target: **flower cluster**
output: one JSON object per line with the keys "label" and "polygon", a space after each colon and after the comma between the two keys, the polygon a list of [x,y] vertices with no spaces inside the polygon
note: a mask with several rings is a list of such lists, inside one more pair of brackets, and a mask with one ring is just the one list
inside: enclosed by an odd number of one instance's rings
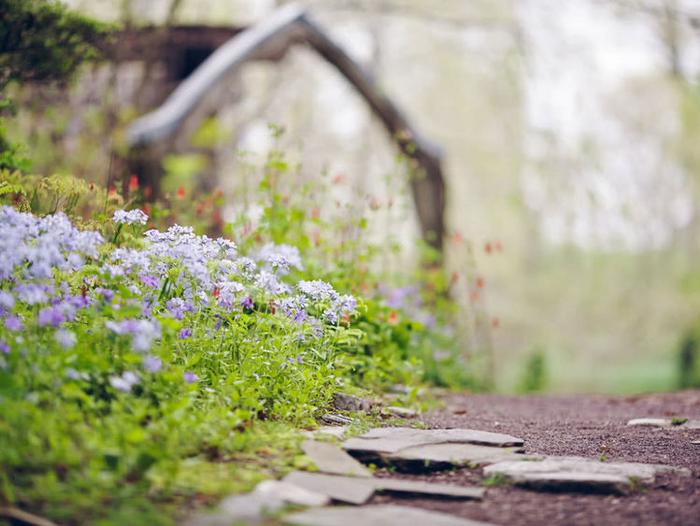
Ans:
{"label": "flower cluster", "polygon": [[104,241],[98,232],[82,231],[75,228],[64,214],[59,214],[38,218],[30,214],[18,212],[11,207],[3,206],[0,210],[0,280],[9,280],[19,274],[26,279],[47,279],[52,277],[54,269],[76,271],[83,266],[86,257],[95,258],[98,254],[98,248]]}
{"label": "flower cluster", "polygon": [[148,217],[142,210],[137,209],[128,211],[122,210],[118,210],[114,212],[112,220],[119,224],[137,224],[144,225],[148,222]]}
{"label": "flower cluster", "polygon": [[[5,207],[0,209],[0,351],[5,355],[22,350],[27,334],[69,351],[96,333],[107,348],[129,349],[133,354],[128,363],[130,370],[116,369],[109,374],[109,385],[117,391],[130,392],[150,375],[172,367],[159,350],[166,337],[171,338],[168,345],[196,345],[197,339],[221,330],[240,316],[271,316],[295,335],[301,346],[309,338],[321,338],[327,325],[336,325],[355,311],[357,303],[354,297],[340,294],[328,283],[319,280],[291,282],[291,270],[304,270],[299,251],[290,245],[266,244],[250,258],[239,254],[234,242],[195,234],[192,228],[175,225],[165,231],[147,230],[141,240],[128,247],[109,246],[110,250],[97,250],[105,243],[99,233],[76,229],[64,214],[40,218]],[[142,211],[116,211],[112,220],[121,224],[145,224],[148,218]],[[200,382],[200,377],[191,370],[181,376],[186,383]],[[83,372],[71,367],[68,377],[77,381],[85,377]]]}

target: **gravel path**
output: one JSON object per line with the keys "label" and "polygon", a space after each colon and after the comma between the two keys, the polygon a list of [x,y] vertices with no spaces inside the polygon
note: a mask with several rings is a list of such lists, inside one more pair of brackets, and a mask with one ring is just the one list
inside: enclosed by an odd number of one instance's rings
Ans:
{"label": "gravel path", "polygon": [[[627,427],[626,421],[640,417],[684,417],[700,420],[700,390],[680,393],[647,395],[632,397],[574,396],[532,396],[452,395],[446,398],[447,409],[424,416],[424,421],[431,427],[462,427],[511,434],[525,439],[526,452],[552,455],[579,456],[595,459],[667,464],[691,469],[693,476],[660,475],[653,485],[624,496],[545,493],[505,486],[490,487],[482,502],[465,502],[379,496],[373,498],[372,504],[391,503],[419,507],[501,525],[663,525],[700,525],[700,446],[691,442],[700,440],[700,430],[673,428]],[[458,469],[421,475],[402,475],[391,472],[391,476],[455,484],[473,484],[482,481],[481,470]],[[380,469],[377,476],[388,476],[389,472]]]}

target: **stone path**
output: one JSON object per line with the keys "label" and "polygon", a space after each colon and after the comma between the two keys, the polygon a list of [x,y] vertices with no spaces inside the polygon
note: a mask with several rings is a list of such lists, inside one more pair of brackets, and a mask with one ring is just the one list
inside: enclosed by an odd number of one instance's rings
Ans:
{"label": "stone path", "polygon": [[[430,416],[428,423],[437,424],[446,419],[442,428],[418,429],[407,427],[386,427],[373,429],[359,436],[342,439],[349,431],[344,427],[324,427],[309,435],[301,447],[318,471],[293,471],[281,481],[265,481],[250,494],[228,497],[213,513],[196,515],[188,524],[192,526],[215,526],[237,522],[253,524],[276,512],[275,523],[315,526],[354,526],[426,524],[463,526],[495,524],[657,524],[656,519],[634,509],[641,496],[656,493],[659,485],[675,485],[697,498],[687,501],[699,511],[682,509],[663,524],[700,524],[700,486],[697,472],[700,466],[659,463],[650,454],[649,463],[638,457],[633,461],[573,455],[579,452],[572,448],[571,455],[553,454],[545,448],[532,448],[528,441],[508,433],[494,432],[493,427],[506,427],[512,432],[518,425],[494,421],[480,428],[450,427],[449,411]],[[700,394],[696,412],[687,417],[661,418],[630,413],[615,426],[621,432],[628,428],[628,433],[668,433],[671,440],[684,440],[689,448],[700,436],[693,416],[700,414]],[[627,521],[593,511],[589,516],[579,516],[595,499],[601,499],[599,506],[630,506],[632,512],[625,515]],[[376,405],[352,397],[339,400],[347,412],[376,410]],[[508,512],[514,497],[527,510],[529,501],[535,505],[533,516]],[[566,509],[559,509],[555,520],[540,516],[551,504],[566,502]],[[450,412],[460,420],[479,422],[460,406]],[[284,513],[287,505],[304,506],[307,511]],[[476,397],[456,398],[462,403],[474,403]],[[531,425],[521,424],[522,430],[532,434]],[[375,474],[368,468],[369,464],[379,466]],[[581,441],[588,439],[584,430],[580,430]]]}

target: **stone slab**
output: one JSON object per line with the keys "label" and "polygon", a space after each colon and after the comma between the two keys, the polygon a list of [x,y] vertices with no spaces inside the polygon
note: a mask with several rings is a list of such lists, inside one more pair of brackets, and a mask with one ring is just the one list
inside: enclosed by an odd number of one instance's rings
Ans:
{"label": "stone slab", "polygon": [[283,479],[284,483],[295,485],[315,493],[320,493],[338,501],[354,504],[362,504],[368,501],[375,492],[403,493],[436,497],[440,498],[477,500],[483,498],[484,488],[432,483],[421,481],[389,478],[353,477],[303,472],[293,472]]}
{"label": "stone slab", "polygon": [[274,480],[266,480],[257,485],[253,492],[245,494],[232,495],[223,499],[215,509],[200,512],[184,522],[184,526],[229,526],[234,523],[255,523],[263,520],[265,516],[278,511],[288,504],[292,504],[309,507],[327,506],[330,502],[330,498],[325,494],[316,492],[285,482]]}
{"label": "stone slab", "polygon": [[387,416],[391,416],[399,418],[415,418],[418,414],[418,412],[412,409],[403,407],[395,406],[388,406],[382,409],[382,414]]}
{"label": "stone slab", "polygon": [[261,496],[265,499],[280,500],[284,503],[310,507],[324,506],[330,504],[330,498],[325,494],[309,490],[299,486],[290,483],[277,480],[268,480],[262,482],[257,485],[253,493],[257,496]]}
{"label": "stone slab", "polygon": [[370,412],[374,404],[371,400],[366,399],[345,393],[337,392],[333,396],[332,403],[333,407],[339,411],[362,412]]}
{"label": "stone slab", "polygon": [[374,478],[371,482],[377,492],[382,492],[403,493],[421,495],[428,495],[443,498],[477,500],[481,500],[485,493],[485,488],[459,486],[447,484],[429,483],[421,481],[400,479],[384,478]]}
{"label": "stone slab", "polygon": [[348,430],[348,426],[321,426],[316,430],[309,432],[312,436],[319,435],[326,435],[333,436],[341,441]]}
{"label": "stone slab", "polygon": [[332,425],[346,425],[350,424],[354,421],[347,416],[328,413],[321,416],[320,420],[327,424]]}
{"label": "stone slab", "polygon": [[550,490],[579,491],[622,492],[634,482],[652,482],[657,473],[675,471],[680,473],[685,470],[662,465],[622,462],[606,462],[576,457],[548,457],[541,461],[521,462],[501,462],[485,467],[483,474],[504,476],[515,484]]}
{"label": "stone slab", "polygon": [[336,501],[359,505],[369,501],[375,490],[372,484],[367,482],[370,479],[363,477],[347,477],[343,476],[295,471],[286,476],[283,481],[303,488],[310,491],[324,494]]}
{"label": "stone slab", "polygon": [[524,444],[524,440],[509,435],[478,430],[466,429],[433,429],[429,430],[400,427],[374,428],[359,437],[346,441],[343,446],[347,449],[364,449],[386,453],[392,453],[407,447],[430,444],[451,443],[460,443],[500,447],[519,447]]}
{"label": "stone slab", "polygon": [[307,440],[302,445],[302,449],[306,455],[310,457],[319,470],[325,473],[354,476],[363,477],[371,477],[372,475],[368,469],[352,457],[345,451],[335,445],[330,443],[311,440]]}
{"label": "stone slab", "polygon": [[270,514],[280,510],[286,504],[281,500],[251,493],[240,495],[233,495],[225,498],[216,509],[199,512],[182,523],[186,526],[227,526],[238,523],[253,523],[261,521],[266,514]]}
{"label": "stone slab", "polygon": [[330,507],[314,509],[292,514],[282,518],[286,524],[301,526],[355,526],[359,525],[368,526],[489,526],[487,523],[465,519],[446,514],[410,507],[383,505],[382,506],[352,507]]}
{"label": "stone slab", "polygon": [[471,444],[461,444],[447,443],[445,444],[430,444],[406,448],[394,453],[382,455],[385,460],[391,462],[410,462],[446,464],[465,466],[480,466],[505,461],[519,461],[540,460],[545,457],[534,455],[521,455],[522,448],[502,448],[483,446]]}
{"label": "stone slab", "polygon": [[666,428],[691,429],[700,429],[700,420],[694,419],[690,419],[680,423],[674,423],[674,419],[664,418],[638,418],[627,421],[627,426],[638,426],[659,427]]}
{"label": "stone slab", "polygon": [[658,427],[671,427],[673,422],[669,419],[661,418],[635,418],[637,419],[632,419],[627,422],[627,426],[635,426]]}

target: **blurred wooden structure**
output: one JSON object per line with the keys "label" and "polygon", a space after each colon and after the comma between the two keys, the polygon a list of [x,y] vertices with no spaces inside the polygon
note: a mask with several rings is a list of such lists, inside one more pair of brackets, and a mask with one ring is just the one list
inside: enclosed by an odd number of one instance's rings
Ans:
{"label": "blurred wooden structure", "polygon": [[[142,181],[153,189],[153,198],[158,195],[162,156],[168,151],[170,140],[183,129],[191,129],[203,118],[202,103],[217,87],[237,72],[244,63],[257,60],[279,61],[293,45],[306,45],[335,67],[365,100],[412,166],[411,188],[424,240],[441,253],[443,247],[445,195],[440,149],[420,135],[407,118],[382,91],[368,74],[301,8],[291,5],[280,9],[261,23],[249,28],[170,28],[159,34],[156,27],[151,35],[143,32],[123,35],[116,58],[129,59],[144,51],[154,57],[168,55],[166,81],[177,83],[176,87],[156,109],[135,120],[127,129],[127,140],[130,150],[128,162],[130,173],[136,173]],[[144,49],[146,39],[151,39],[151,45]],[[173,53],[173,48],[181,49],[181,53]]]}

